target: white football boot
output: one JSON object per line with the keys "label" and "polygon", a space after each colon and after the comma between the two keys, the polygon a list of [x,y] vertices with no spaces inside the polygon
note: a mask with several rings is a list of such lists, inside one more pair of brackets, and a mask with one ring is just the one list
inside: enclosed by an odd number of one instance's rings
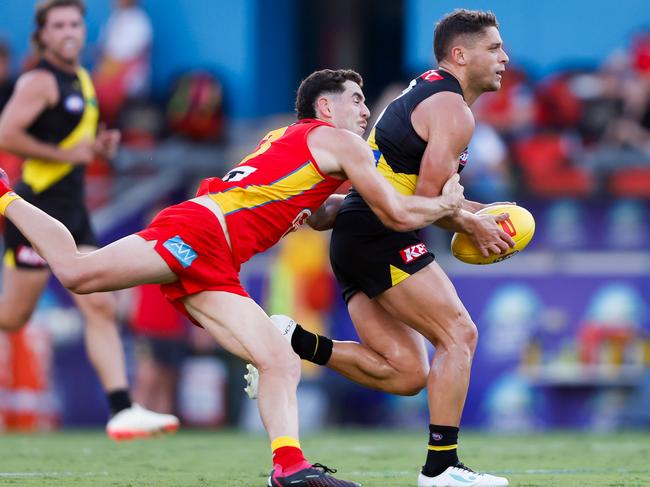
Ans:
{"label": "white football boot", "polygon": [[[273,323],[289,343],[291,343],[291,339],[297,324],[293,319],[285,315],[273,315],[269,317]],[[256,399],[258,394],[259,372],[255,366],[251,364],[246,364],[247,372],[244,376],[246,383],[244,390],[250,399]]]}
{"label": "white football boot", "polygon": [[179,427],[179,421],[176,416],[169,414],[164,414],[158,413],[148,410],[137,404],[133,403],[131,407],[123,410],[114,415],[108,422],[106,428],[106,432],[110,438],[118,441],[157,436],[164,433],[175,432]]}
{"label": "white football boot", "polygon": [[485,474],[475,472],[461,464],[457,466],[450,466],[440,474],[434,477],[428,477],[421,473],[418,475],[418,487],[490,487],[499,487],[508,486],[509,482],[506,478]]}

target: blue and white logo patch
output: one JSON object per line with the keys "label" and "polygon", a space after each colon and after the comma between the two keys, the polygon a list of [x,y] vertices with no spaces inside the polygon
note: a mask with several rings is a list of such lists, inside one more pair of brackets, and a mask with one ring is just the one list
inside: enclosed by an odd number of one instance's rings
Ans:
{"label": "blue and white logo patch", "polygon": [[72,94],[67,97],[64,102],[64,105],[67,111],[74,113],[79,113],[83,111],[84,107],[84,103],[83,98],[76,94]]}
{"label": "blue and white logo patch", "polygon": [[188,268],[198,256],[194,249],[183,241],[180,236],[175,236],[163,243],[163,246],[175,257],[184,268]]}

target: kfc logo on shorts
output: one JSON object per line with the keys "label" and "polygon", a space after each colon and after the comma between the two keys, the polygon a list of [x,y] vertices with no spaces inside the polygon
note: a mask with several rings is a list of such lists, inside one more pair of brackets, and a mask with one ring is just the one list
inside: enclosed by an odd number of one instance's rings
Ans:
{"label": "kfc logo on shorts", "polygon": [[18,246],[15,255],[17,263],[29,266],[36,267],[43,267],[47,266],[47,263],[33,248],[25,246]]}
{"label": "kfc logo on shorts", "polygon": [[402,250],[400,250],[400,254],[404,263],[408,264],[419,258],[429,252],[424,243],[419,243],[419,244],[408,247]]}

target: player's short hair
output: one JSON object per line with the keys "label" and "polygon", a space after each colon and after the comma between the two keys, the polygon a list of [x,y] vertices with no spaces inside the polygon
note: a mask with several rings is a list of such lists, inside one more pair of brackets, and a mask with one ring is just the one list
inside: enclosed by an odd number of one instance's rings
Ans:
{"label": "player's short hair", "polygon": [[43,0],[36,5],[34,21],[36,26],[31,38],[33,45],[37,51],[41,52],[45,47],[40,39],[40,33],[46,22],[48,14],[53,8],[72,6],[78,8],[82,16],[84,16],[86,11],[84,0]]}
{"label": "player's short hair", "polygon": [[499,27],[496,17],[491,11],[487,11],[460,9],[457,9],[452,12],[447,14],[436,24],[434,32],[434,53],[437,61],[439,62],[445,59],[448,55],[453,43],[459,35],[473,35],[481,33],[488,27]]}
{"label": "player's short hair", "polygon": [[347,69],[334,70],[326,69],[325,70],[315,71],[302,81],[298,89],[295,104],[296,115],[299,120],[307,118],[316,118],[315,104],[319,96],[325,93],[341,93],[345,91],[344,84],[347,81],[352,81],[356,83],[362,88],[363,82],[361,75],[355,71]]}

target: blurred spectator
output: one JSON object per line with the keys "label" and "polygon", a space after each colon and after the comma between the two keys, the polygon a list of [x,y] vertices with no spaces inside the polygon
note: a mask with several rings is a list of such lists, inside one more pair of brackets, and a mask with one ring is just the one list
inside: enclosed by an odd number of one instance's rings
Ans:
{"label": "blurred spectator", "polygon": [[607,181],[607,189],[616,196],[635,197],[650,197],[650,70],[648,60],[650,56],[650,33],[645,33],[634,38],[629,54],[612,56],[604,68],[594,75],[598,96],[596,100],[591,101],[592,106],[596,104],[596,109],[583,118],[589,122],[582,127],[592,128],[591,133],[584,134],[587,142],[591,142],[589,134],[599,143],[590,146],[582,159],[584,166],[594,171],[601,177],[603,185]]}
{"label": "blurred spectator", "polygon": [[526,72],[520,68],[508,66],[502,81],[501,89],[495,92],[487,93],[478,99],[472,108],[473,112],[485,123],[495,128],[508,142],[517,137],[529,134],[534,128],[535,109],[533,88]]}
{"label": "blurred spectator", "polygon": [[209,72],[197,71],[184,74],[176,82],[167,107],[167,115],[169,127],[171,131],[197,142],[216,142],[223,136],[224,130],[223,101],[223,93],[222,86],[218,79]]}
{"label": "blurred spectator", "polygon": [[152,408],[158,412],[173,413],[176,408],[176,394],[181,366],[187,355],[187,321],[164,297],[158,285],[144,285],[134,289],[135,303],[131,324],[137,336],[137,359],[134,395],[135,400],[146,408]]}
{"label": "blurred spectator", "polygon": [[94,81],[103,119],[111,125],[115,124],[121,110],[128,99],[135,99],[147,96],[149,92],[150,76],[150,54],[153,32],[149,17],[138,5],[138,0],[114,0],[114,9],[103,30],[101,37],[101,56],[94,74]]}
{"label": "blurred spectator", "polygon": [[[10,98],[14,88],[15,80],[11,73],[11,53],[8,45],[0,40],[0,114]],[[13,182],[19,177],[20,170],[22,163],[22,159],[8,152],[0,151],[0,165],[8,175]]]}
{"label": "blurred spectator", "polygon": [[11,58],[9,46],[0,40],[0,113],[12,94],[15,81],[11,74]]}
{"label": "blurred spectator", "polygon": [[466,190],[466,195],[469,199],[479,201],[506,201],[512,199],[512,184],[511,165],[507,146],[497,131],[490,125],[483,122],[477,116],[477,121],[472,139],[469,148],[469,163],[463,173],[462,180]]}

